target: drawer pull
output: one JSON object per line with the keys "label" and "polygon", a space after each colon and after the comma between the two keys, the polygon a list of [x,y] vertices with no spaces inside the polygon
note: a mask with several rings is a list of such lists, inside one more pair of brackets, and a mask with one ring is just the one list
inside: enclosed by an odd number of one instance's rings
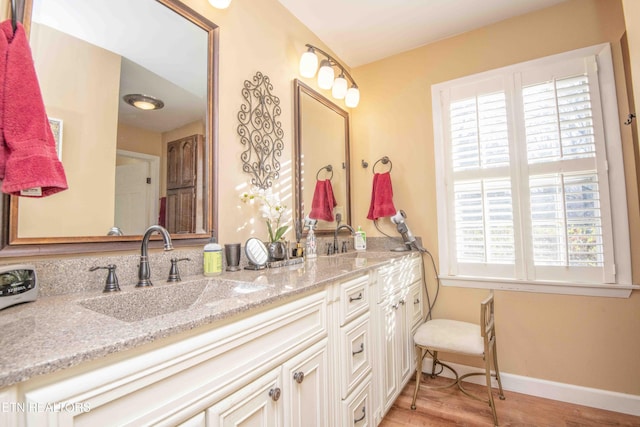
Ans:
{"label": "drawer pull", "polygon": [[352,355],[355,356],[357,354],[363,353],[364,351],[364,343],[361,343],[359,350],[355,351],[352,351]]}
{"label": "drawer pull", "polygon": [[391,307],[395,310],[397,310],[398,309],[400,305],[405,305],[405,301],[406,300],[402,299],[398,301],[399,302],[395,304]]}
{"label": "drawer pull", "polygon": [[420,299],[418,298],[416,298],[414,302],[414,304],[419,304],[420,303]]}
{"label": "drawer pull", "polygon": [[356,297],[351,297],[349,298],[349,302],[351,302],[361,300],[363,299],[363,295],[362,293],[358,293],[360,294]]}
{"label": "drawer pull", "polygon": [[304,372],[300,371],[294,373],[293,378],[298,384],[302,383],[304,379]]}
{"label": "drawer pull", "polygon": [[276,388],[272,388],[269,392],[269,396],[271,397],[273,401],[278,401],[281,395],[281,389],[277,387]]}
{"label": "drawer pull", "polygon": [[364,405],[362,408],[362,416],[360,418],[354,419],[354,424],[356,424],[362,421],[366,418],[366,408]]}

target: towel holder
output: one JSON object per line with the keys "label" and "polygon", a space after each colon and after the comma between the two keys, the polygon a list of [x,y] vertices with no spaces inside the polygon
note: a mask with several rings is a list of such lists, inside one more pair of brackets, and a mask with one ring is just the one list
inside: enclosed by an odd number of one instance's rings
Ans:
{"label": "towel holder", "polygon": [[316,175],[316,180],[320,179],[319,178],[320,173],[324,170],[326,170],[328,174],[330,172],[331,174],[329,178],[328,178],[330,181],[333,177],[333,168],[331,164],[329,164],[329,165],[321,167],[318,171]]}
{"label": "towel holder", "polygon": [[11,0],[11,15],[13,32],[15,33],[17,28],[17,24],[16,7],[16,0]]}
{"label": "towel holder", "polygon": [[381,162],[384,165],[389,164],[389,168],[388,172],[391,172],[392,168],[392,163],[389,157],[385,156],[381,158],[374,163],[372,170],[374,174],[376,173],[375,169],[377,164]]}

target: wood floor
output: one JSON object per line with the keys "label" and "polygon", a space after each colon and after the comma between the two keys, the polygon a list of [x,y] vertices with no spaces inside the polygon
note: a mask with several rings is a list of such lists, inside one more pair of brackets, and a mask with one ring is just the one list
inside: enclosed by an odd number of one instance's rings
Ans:
{"label": "wood floor", "polygon": [[[416,404],[417,408],[414,412],[410,410],[415,384],[413,380],[409,382],[383,420],[379,427],[424,426],[493,426],[493,421],[489,405],[466,396],[455,387],[432,390],[421,387]],[[506,400],[499,400],[496,390],[494,397],[500,426],[569,427],[633,426],[640,427],[640,417],[608,411],[541,398],[513,392],[505,391]],[[486,393],[486,388],[477,385],[464,383],[468,391],[479,391],[481,397]],[[446,382],[445,377],[429,381]]]}

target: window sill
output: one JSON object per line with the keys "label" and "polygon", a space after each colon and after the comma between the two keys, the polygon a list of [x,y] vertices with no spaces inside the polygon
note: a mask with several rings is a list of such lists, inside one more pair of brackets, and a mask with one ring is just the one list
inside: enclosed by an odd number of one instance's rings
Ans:
{"label": "window sill", "polygon": [[441,276],[440,281],[443,286],[449,286],[488,289],[502,290],[523,292],[544,293],[571,295],[591,296],[621,298],[628,298],[633,290],[640,290],[640,285],[599,284],[577,283],[551,282],[547,281],[543,282],[513,280],[497,278],[484,278],[453,276]]}

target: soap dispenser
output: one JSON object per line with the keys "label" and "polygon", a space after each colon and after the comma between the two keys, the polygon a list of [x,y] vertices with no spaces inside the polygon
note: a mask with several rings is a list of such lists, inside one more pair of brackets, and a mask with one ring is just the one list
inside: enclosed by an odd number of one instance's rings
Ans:
{"label": "soap dispenser", "polygon": [[214,235],[213,234],[209,242],[204,246],[203,267],[203,271],[205,276],[211,276],[219,274],[222,272],[222,246],[218,244]]}
{"label": "soap dispenser", "polygon": [[309,225],[309,231],[306,238],[305,247],[305,257],[308,259],[312,259],[317,257],[317,246],[316,239],[313,228],[313,225]]}
{"label": "soap dispenser", "polygon": [[357,250],[366,250],[366,235],[364,231],[362,230],[361,226],[358,226],[358,230],[356,232],[354,236],[354,248]]}

